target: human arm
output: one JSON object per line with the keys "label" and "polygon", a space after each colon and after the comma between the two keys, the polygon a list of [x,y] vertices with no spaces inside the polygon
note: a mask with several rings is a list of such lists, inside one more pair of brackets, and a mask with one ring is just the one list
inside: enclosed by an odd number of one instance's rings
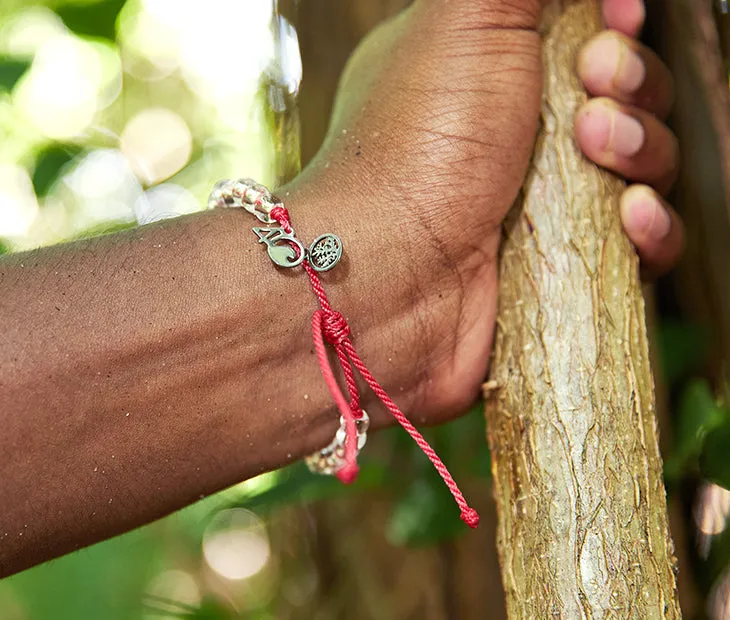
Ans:
{"label": "human arm", "polygon": [[[198,215],[111,236],[4,258],[0,264],[0,312],[6,325],[0,353],[0,454],[4,455],[0,494],[0,576],[138,526],[233,483],[301,457],[330,441],[338,417],[327,395],[311,350],[309,320],[316,306],[304,278],[276,271],[249,230],[251,223],[244,213],[223,211]],[[462,412],[476,398],[486,370],[494,323],[497,254],[501,221],[520,187],[532,147],[540,95],[539,38],[536,33],[537,3],[424,1],[374,34],[357,53],[347,73],[327,145],[285,196],[300,237],[307,240],[331,230],[345,241],[346,261],[324,279],[334,305],[348,318],[361,354],[413,421],[435,423]],[[652,183],[659,171],[671,178],[673,163],[631,159],[635,179]],[[646,146],[659,149],[672,136],[657,122]],[[378,427],[387,422],[382,410],[366,404]]]}

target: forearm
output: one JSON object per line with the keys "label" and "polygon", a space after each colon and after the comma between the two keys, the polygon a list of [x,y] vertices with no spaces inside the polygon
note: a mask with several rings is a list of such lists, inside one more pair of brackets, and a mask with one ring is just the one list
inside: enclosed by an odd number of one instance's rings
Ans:
{"label": "forearm", "polygon": [[[3,471],[0,484],[0,576],[144,524],[229,485],[301,457],[327,443],[334,434],[338,417],[324,386],[311,344],[311,315],[317,303],[302,272],[278,272],[249,229],[256,222],[242,210],[222,210],[142,228],[120,234],[9,257],[0,262],[0,312],[4,325],[0,355],[0,449]],[[326,279],[334,299],[367,346],[362,350],[369,359],[395,357],[399,319],[409,301],[390,309],[390,325],[379,318],[388,314],[382,297],[369,292],[373,274],[345,262]],[[305,240],[347,223],[324,211],[314,198],[304,197],[293,208],[298,234]],[[378,247],[374,239],[345,230],[351,258],[364,265],[369,246]],[[391,367],[391,378],[410,390],[406,377]]]}

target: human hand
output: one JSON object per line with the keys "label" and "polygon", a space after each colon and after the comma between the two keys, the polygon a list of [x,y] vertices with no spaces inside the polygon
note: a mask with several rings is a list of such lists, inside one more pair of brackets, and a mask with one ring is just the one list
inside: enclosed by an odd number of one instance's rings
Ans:
{"label": "human hand", "polygon": [[[367,245],[350,244],[347,249],[358,278],[373,284],[371,305],[350,287],[345,311],[357,333],[368,332],[358,343],[404,408],[418,422],[436,423],[465,410],[479,393],[490,355],[496,314],[498,250],[502,220],[517,197],[528,166],[538,122],[541,94],[541,42],[537,30],[540,0],[417,0],[411,8],[371,34],[355,53],[344,75],[328,139],[312,166],[299,179],[303,188],[326,188],[339,214],[352,224],[353,240],[368,232]],[[677,168],[676,140],[662,122],[671,105],[672,90],[670,73],[656,56],[634,40],[643,22],[644,8],[642,0],[603,0],[607,30],[587,44],[577,68],[593,98],[581,111],[576,120],[577,140],[593,161],[640,184],[629,187],[621,200],[621,218],[648,271],[655,273],[672,266],[682,249],[682,224],[659,196],[671,187]]]}

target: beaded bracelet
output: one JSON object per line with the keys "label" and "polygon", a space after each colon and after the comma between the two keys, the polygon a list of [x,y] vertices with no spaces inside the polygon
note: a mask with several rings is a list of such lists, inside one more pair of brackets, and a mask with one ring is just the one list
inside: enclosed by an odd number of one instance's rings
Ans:
{"label": "beaded bracelet", "polygon": [[[350,328],[343,316],[332,309],[318,275],[335,267],[343,255],[343,243],[338,236],[330,233],[319,235],[307,249],[297,237],[291,225],[289,214],[282,201],[271,193],[267,188],[249,179],[225,180],[215,185],[208,202],[208,208],[229,207],[242,208],[254,216],[264,225],[252,228],[260,243],[265,244],[268,255],[275,265],[284,268],[304,267],[320,306],[313,316],[312,331],[315,348],[323,377],[340,412],[340,425],[332,442],[305,460],[310,470],[318,474],[336,475],[343,483],[351,483],[357,478],[357,455],[366,443],[369,420],[367,413],[362,409],[354,372],[357,371],[394,417],[425,453],[445,482],[461,511],[461,519],[471,527],[477,527],[479,520],[477,512],[469,506],[449,471],[433,449],[405,416],[372,375],[357,353],[350,339]],[[333,346],[344,375],[350,401],[346,400],[340,389],[328,359],[325,341]]]}

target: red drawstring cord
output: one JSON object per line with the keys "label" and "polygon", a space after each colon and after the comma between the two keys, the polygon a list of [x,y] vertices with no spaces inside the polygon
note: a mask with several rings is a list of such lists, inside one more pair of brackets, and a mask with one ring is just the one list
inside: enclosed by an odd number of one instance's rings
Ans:
{"label": "red drawstring cord", "polygon": [[[317,273],[306,259],[303,264],[321,308],[314,313],[312,323],[313,341],[323,377],[346,423],[345,464],[336,474],[342,482],[348,484],[354,482],[358,474],[357,457],[357,434],[356,419],[362,417],[362,410],[359,403],[359,396],[353,370],[353,365],[387,409],[427,456],[449,489],[461,511],[461,519],[472,528],[476,528],[479,522],[479,516],[475,509],[470,507],[448,469],[434,450],[402,412],[372,375],[357,353],[350,339],[350,328],[343,316],[332,309]],[[340,389],[327,355],[325,340],[334,347],[345,377],[350,399],[348,404]],[[288,213],[284,207],[276,206],[270,214],[289,234],[292,230]]]}

